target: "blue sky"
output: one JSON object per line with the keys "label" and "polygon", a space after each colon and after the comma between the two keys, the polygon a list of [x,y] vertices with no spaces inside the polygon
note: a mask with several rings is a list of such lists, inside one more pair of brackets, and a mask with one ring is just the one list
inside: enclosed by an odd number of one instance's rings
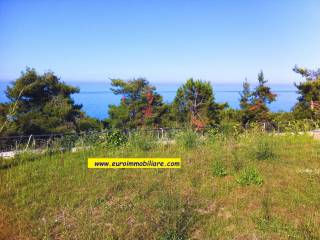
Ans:
{"label": "blue sky", "polygon": [[285,0],[207,1],[201,0],[115,1],[47,0],[29,1],[0,0],[0,79],[5,80],[15,79],[26,66],[34,67],[40,72],[50,69],[67,81],[105,81],[105,79],[117,77],[126,79],[134,77],[146,77],[152,82],[182,82],[191,76],[216,83],[225,82],[241,82],[246,77],[251,81],[255,81],[258,70],[263,69],[271,83],[290,83],[300,78],[292,71],[292,67],[296,64],[310,68],[320,68],[320,0]]}

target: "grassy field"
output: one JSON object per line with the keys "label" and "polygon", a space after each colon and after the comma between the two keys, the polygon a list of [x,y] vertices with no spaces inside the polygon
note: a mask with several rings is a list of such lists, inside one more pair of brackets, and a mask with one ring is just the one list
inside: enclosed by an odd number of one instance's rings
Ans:
{"label": "grassy field", "polygon": [[[162,144],[154,142],[146,137],[131,139],[127,145],[120,147],[96,147],[74,153],[68,152],[58,152],[37,156],[29,154],[22,155],[13,160],[0,160],[0,239],[157,239],[161,240],[206,239],[320,239],[320,142],[306,135],[289,135],[283,136],[258,133],[244,133],[237,136],[214,135],[205,137],[196,137],[192,132],[186,132],[177,138],[176,144]],[[87,169],[87,157],[182,157],[182,169]]]}

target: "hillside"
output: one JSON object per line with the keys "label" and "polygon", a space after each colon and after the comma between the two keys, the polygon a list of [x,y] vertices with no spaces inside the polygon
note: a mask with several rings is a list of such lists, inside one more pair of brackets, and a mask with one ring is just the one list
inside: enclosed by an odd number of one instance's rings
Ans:
{"label": "hillside", "polygon": [[[176,140],[176,144],[159,144],[146,135],[137,135],[121,147],[99,146],[73,153],[69,152],[49,152],[44,155],[23,154],[15,158],[12,165],[2,160],[0,175],[1,184],[0,189],[0,239],[320,239],[320,209],[320,142],[306,135],[276,135],[248,132],[235,136],[213,134],[200,137],[190,132],[180,133]],[[182,169],[87,169],[87,157],[182,157]]]}

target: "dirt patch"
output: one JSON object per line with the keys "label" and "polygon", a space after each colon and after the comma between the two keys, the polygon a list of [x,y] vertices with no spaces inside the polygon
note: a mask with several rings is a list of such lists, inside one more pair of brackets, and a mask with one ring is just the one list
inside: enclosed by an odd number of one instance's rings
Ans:
{"label": "dirt patch", "polygon": [[24,235],[20,232],[18,227],[10,221],[9,214],[7,213],[0,207],[0,240],[30,240],[34,238],[29,237]]}
{"label": "dirt patch", "polygon": [[6,219],[3,218],[3,216],[0,216],[0,240],[12,240],[19,239],[19,237],[15,230],[12,226],[10,226]]}

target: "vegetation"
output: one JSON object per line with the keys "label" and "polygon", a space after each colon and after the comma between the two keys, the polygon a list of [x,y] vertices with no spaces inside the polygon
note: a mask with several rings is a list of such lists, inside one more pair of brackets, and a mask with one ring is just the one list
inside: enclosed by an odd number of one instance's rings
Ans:
{"label": "vegetation", "polygon": [[66,133],[75,132],[82,129],[86,130],[92,128],[91,126],[99,127],[97,120],[87,118],[81,110],[81,105],[74,104],[71,95],[79,92],[79,89],[68,85],[64,83],[52,72],[47,72],[40,76],[34,69],[27,68],[25,72],[22,72],[21,77],[12,83],[12,85],[7,87],[6,96],[11,101],[7,104],[0,104],[0,111],[1,113],[0,124],[2,132],[0,132],[3,135],[36,134],[53,133]]}
{"label": "vegetation", "polygon": [[168,107],[162,102],[162,97],[155,91],[155,87],[151,86],[147,80],[142,78],[134,79],[129,81],[125,81],[120,79],[112,79],[111,82],[112,87],[111,89],[114,94],[118,95],[122,95],[122,99],[119,106],[113,105],[109,106],[109,119],[107,120],[111,127],[118,128],[125,128],[150,127],[157,127],[161,126],[164,121],[163,116],[168,111]]}
{"label": "vegetation", "polygon": [[245,81],[243,83],[243,89],[241,93],[240,94],[240,107],[242,111],[241,118],[242,116],[242,124],[244,125],[249,122],[254,118],[253,114],[250,110],[249,112],[250,106],[250,99],[252,94],[250,89],[250,85],[246,78]]}
{"label": "vegetation", "polygon": [[265,123],[270,121],[271,119],[269,108],[268,109],[267,105],[276,100],[276,94],[272,93],[270,87],[266,86],[267,81],[264,77],[263,70],[258,75],[258,84],[256,88],[251,93],[249,84],[246,80],[243,84],[243,90],[241,96],[240,102],[240,106],[243,112],[242,115],[242,123],[245,124],[252,122],[256,122]]}
{"label": "vegetation", "polygon": [[[28,69],[5,91],[10,102],[0,104],[0,136],[23,134],[64,133],[40,148],[34,144],[35,151],[27,151],[23,142],[21,150],[13,159],[0,158],[0,239],[166,239],[170,240],[197,239],[320,239],[319,227],[320,222],[319,153],[320,142],[303,133],[319,127],[320,99],[320,72],[295,67],[294,71],[305,77],[306,81],[296,85],[300,96],[292,112],[274,113],[269,111],[268,104],[276,100],[276,96],[267,85],[262,70],[258,76],[258,85],[251,90],[249,83],[245,80],[240,98],[240,110],[232,109],[225,104],[216,104],[211,84],[200,80],[189,79],[179,88],[172,104],[164,104],[162,98],[148,81],[142,78],[129,80],[112,79],[112,93],[123,96],[119,105],[109,105],[109,118],[102,122],[87,116],[81,110],[81,106],[74,104],[71,95],[80,90],[65,84],[51,71],[40,75],[33,69]],[[129,157],[181,157],[183,168],[179,169],[87,169],[87,157]],[[170,127],[164,132],[155,132],[151,129]],[[265,131],[267,122],[275,131]]]}
{"label": "vegetation", "polygon": [[252,185],[250,184],[256,185],[260,185],[263,183],[263,179],[261,175],[258,173],[256,169],[252,168],[247,168],[242,171],[242,172],[239,176],[237,180],[238,183],[243,186],[248,185]]}
{"label": "vegetation", "polygon": [[300,68],[295,66],[293,70],[301,75],[301,76],[306,78],[306,82],[301,82],[298,84],[295,83],[296,88],[297,86],[299,96],[298,101],[294,108],[294,114],[296,119],[319,119],[320,109],[320,68],[316,71],[309,70],[304,68]]}
{"label": "vegetation", "polygon": [[258,75],[258,84],[252,90],[247,80],[243,83],[243,90],[240,95],[240,110],[232,109],[225,103],[220,104],[215,102],[214,94],[211,83],[191,78],[187,80],[177,91],[174,101],[170,104],[164,103],[162,97],[146,79],[140,78],[126,81],[121,79],[111,79],[112,92],[117,95],[121,95],[122,99],[118,105],[110,105],[108,110],[109,116],[104,122],[88,117],[81,110],[81,106],[74,104],[71,95],[80,92],[77,88],[64,84],[52,71],[40,75],[33,69],[27,68],[25,72],[7,88],[6,94],[10,102],[0,104],[0,136],[5,136],[25,134],[66,133],[74,133],[115,129],[125,131],[130,129],[177,128],[190,127],[198,131],[203,131],[207,128],[217,127],[231,133],[239,130],[239,126],[246,127],[250,125],[262,124],[270,129],[281,131],[291,129],[295,131],[303,131],[313,129],[319,126],[320,102],[320,70],[313,71],[295,66],[294,71],[304,76],[307,80],[296,85],[300,96],[292,112],[271,113],[267,105],[276,100],[276,96],[268,86],[262,70]]}
{"label": "vegetation", "polygon": [[222,109],[227,105],[225,104],[219,104],[215,103],[211,84],[208,82],[204,82],[200,80],[195,80],[191,78],[177,90],[177,93],[173,103],[173,107],[176,118],[178,122],[186,124],[190,122],[190,126],[194,126],[197,128],[201,128],[212,125],[220,121],[220,113]]}
{"label": "vegetation", "polygon": [[[320,221],[319,155],[320,143],[307,135],[291,134],[280,135],[263,133],[257,129],[233,135],[225,134],[218,129],[202,135],[181,132],[175,134],[177,139],[184,138],[190,140],[171,143],[160,142],[143,132],[139,132],[124,140],[122,133],[113,133],[96,141],[92,135],[78,139],[77,146],[88,146],[89,141],[93,143],[92,148],[80,148],[77,152],[61,151],[58,145],[55,150],[38,155],[27,153],[22,153],[14,159],[0,160],[0,236],[4,239],[252,239],[319,239],[320,235],[319,227]],[[181,157],[183,168],[177,169],[87,169],[87,157],[93,157]],[[269,158],[269,152],[277,158]],[[196,147],[188,142],[197,142]]]}

